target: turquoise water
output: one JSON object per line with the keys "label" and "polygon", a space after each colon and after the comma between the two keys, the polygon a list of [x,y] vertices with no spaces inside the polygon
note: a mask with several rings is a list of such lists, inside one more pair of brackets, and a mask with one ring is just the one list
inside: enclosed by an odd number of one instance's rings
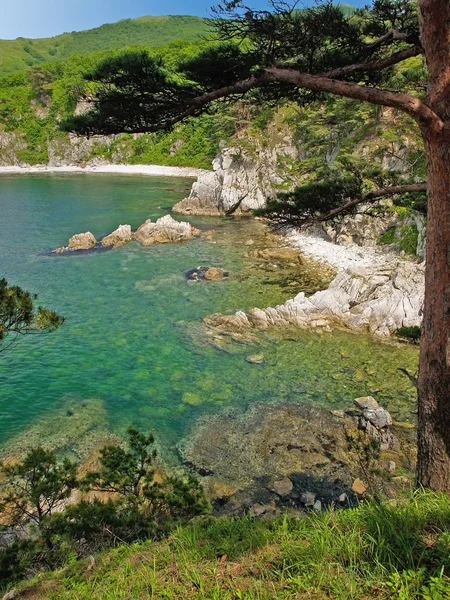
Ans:
{"label": "turquoise water", "polygon": [[[276,400],[319,402],[335,407],[348,406],[354,397],[374,393],[398,418],[407,419],[414,408],[414,393],[407,380],[396,371],[400,365],[414,371],[418,350],[409,347],[395,348],[376,343],[368,337],[339,333],[321,336],[307,332],[290,333],[287,337],[272,332],[263,336],[258,346],[235,345],[232,352],[221,352],[211,346],[194,343],[191,333],[198,329],[202,317],[215,311],[226,312],[273,304],[287,299],[290,292],[278,285],[259,285],[260,274],[245,271],[247,246],[243,243],[255,233],[256,224],[210,219],[191,219],[196,226],[218,231],[211,241],[201,237],[188,243],[145,247],[133,243],[113,251],[71,256],[46,256],[45,251],[65,244],[73,233],[90,230],[98,238],[125,222],[135,228],[147,218],[154,219],[169,212],[170,206],[186,195],[192,181],[184,179],[93,175],[0,177],[0,272],[9,282],[39,294],[39,302],[65,316],[67,322],[53,335],[23,337],[12,349],[0,354],[0,444],[38,420],[54,413],[70,399],[75,403],[98,398],[105,406],[109,429],[120,431],[129,424],[153,429],[168,447],[174,445],[199,415],[228,406],[244,407],[253,401]],[[195,283],[185,281],[184,272],[201,264],[219,266],[231,271],[230,280],[221,282]],[[255,366],[245,361],[247,354],[265,353],[265,364]]]}

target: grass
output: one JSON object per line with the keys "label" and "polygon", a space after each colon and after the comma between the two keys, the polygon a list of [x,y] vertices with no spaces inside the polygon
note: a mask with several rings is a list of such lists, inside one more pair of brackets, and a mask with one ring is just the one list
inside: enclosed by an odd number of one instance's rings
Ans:
{"label": "grass", "polygon": [[42,575],[17,587],[17,598],[84,600],[128,600],[146,598],[230,600],[318,599],[332,598],[338,600],[388,598],[434,600],[450,599],[450,497],[421,491],[393,504],[362,503],[357,509],[333,510],[320,514],[310,513],[301,519],[285,516],[274,521],[255,520],[249,517],[215,519],[210,517],[180,528],[166,540],[120,547],[93,560],[75,562],[59,572]]}

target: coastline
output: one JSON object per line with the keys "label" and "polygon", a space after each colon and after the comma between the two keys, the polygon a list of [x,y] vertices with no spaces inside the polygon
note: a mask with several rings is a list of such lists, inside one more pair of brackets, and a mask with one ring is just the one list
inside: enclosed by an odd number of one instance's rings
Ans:
{"label": "coastline", "polygon": [[[319,236],[304,233],[294,229],[283,236],[288,244],[298,249],[308,256],[320,263],[326,264],[337,271],[351,267],[375,267],[392,261],[393,257],[388,255],[381,249],[373,247],[349,246],[342,246],[325,240]],[[77,165],[55,166],[42,165],[32,166],[0,166],[0,175],[49,174],[115,174],[153,176],[196,178],[211,171],[204,169],[158,165],[105,164],[81,166]]]}
{"label": "coastline", "polygon": [[31,174],[47,173],[56,174],[60,173],[117,174],[157,176],[197,178],[201,174],[210,172],[205,169],[199,169],[187,167],[180,167],[156,165],[151,165],[109,164],[107,165],[88,165],[84,167],[75,165],[61,166],[51,166],[43,165],[22,167],[20,166],[0,166],[0,175]]}

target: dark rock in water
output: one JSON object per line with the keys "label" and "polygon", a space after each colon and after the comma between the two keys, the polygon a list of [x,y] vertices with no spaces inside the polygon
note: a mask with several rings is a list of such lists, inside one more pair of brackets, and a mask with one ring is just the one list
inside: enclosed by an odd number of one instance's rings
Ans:
{"label": "dark rock in water", "polygon": [[195,269],[190,270],[185,273],[186,279],[190,281],[200,281],[205,280],[212,281],[216,281],[220,280],[229,276],[229,272],[226,271],[220,268],[204,266],[200,266]]}

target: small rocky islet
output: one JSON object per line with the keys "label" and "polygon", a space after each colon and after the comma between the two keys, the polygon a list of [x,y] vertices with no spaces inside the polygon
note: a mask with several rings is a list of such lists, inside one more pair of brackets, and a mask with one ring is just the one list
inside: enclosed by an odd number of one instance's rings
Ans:
{"label": "small rocky islet", "polygon": [[118,248],[133,240],[140,242],[143,246],[148,246],[156,244],[185,242],[200,234],[200,231],[194,227],[190,223],[177,221],[168,214],[158,219],[153,223],[149,218],[133,233],[131,226],[127,224],[120,224],[118,228],[109,234],[97,241],[93,234],[90,232],[79,233],[72,236],[69,240],[67,246],[63,246],[51,251],[51,254],[69,254],[75,252],[91,251],[95,249],[113,249]]}

